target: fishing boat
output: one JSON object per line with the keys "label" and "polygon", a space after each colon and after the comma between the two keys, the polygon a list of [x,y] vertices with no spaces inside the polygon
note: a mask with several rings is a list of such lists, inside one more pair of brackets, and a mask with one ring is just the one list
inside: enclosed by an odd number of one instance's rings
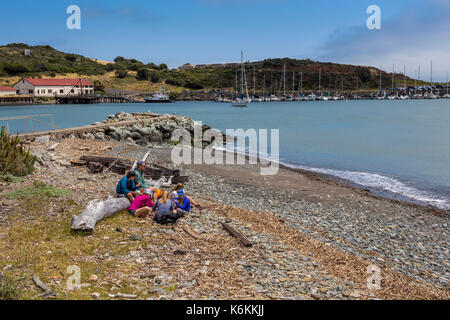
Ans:
{"label": "fishing boat", "polygon": [[[245,68],[243,58],[243,53],[241,50],[241,91],[238,97],[237,97],[233,100],[232,105],[234,107],[247,107],[251,100],[249,96],[248,89],[247,81],[246,79]],[[246,96],[244,96],[244,85],[245,87]],[[237,87],[237,82],[236,85]]]}
{"label": "fishing boat", "polygon": [[160,90],[157,94],[156,92],[152,97],[145,97],[144,99],[146,103],[170,103],[172,102],[168,94],[171,92],[163,90],[163,88],[160,88]]}

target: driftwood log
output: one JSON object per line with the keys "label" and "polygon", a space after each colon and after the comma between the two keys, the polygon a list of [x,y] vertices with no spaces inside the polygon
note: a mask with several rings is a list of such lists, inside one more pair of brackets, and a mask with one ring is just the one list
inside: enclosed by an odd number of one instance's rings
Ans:
{"label": "driftwood log", "polygon": [[126,209],[130,206],[130,201],[126,198],[111,198],[105,201],[95,200],[91,202],[81,214],[81,215],[72,217],[71,226],[72,230],[79,231],[93,232],[97,223],[102,220]]}
{"label": "driftwood log", "polygon": [[233,228],[229,225],[225,223],[221,223],[224,228],[229,234],[238,239],[239,239],[243,246],[248,247],[252,247],[252,243],[243,235],[238,231]]}
{"label": "driftwood log", "polygon": [[[135,169],[137,162],[132,163],[131,161],[117,158],[110,157],[90,156],[82,156],[79,161],[72,163],[74,165],[80,165],[84,163],[89,167],[91,163],[95,163],[97,167],[100,164],[104,166],[106,170],[117,174],[124,175],[130,168]],[[169,177],[172,177],[171,183],[174,184],[182,183],[186,183],[189,181],[189,177],[180,175],[181,173],[179,169],[170,169],[160,165],[154,164],[153,167],[146,167],[145,176],[155,182],[162,178],[162,177],[166,177],[166,184]],[[144,158],[148,158],[149,153],[147,153]]]}
{"label": "driftwood log", "polygon": [[[92,201],[81,214],[82,215],[72,217],[71,225],[71,229],[75,231],[80,231],[93,232],[97,223],[102,220],[115,214],[122,211],[126,210],[130,205],[128,198],[114,198],[110,197],[107,201],[96,200]],[[96,157],[96,161],[92,163],[102,163],[103,160],[99,158],[101,157]],[[147,153],[142,161],[146,161],[150,153]],[[81,159],[87,162],[88,164],[92,162],[86,159]],[[117,159],[113,159],[112,162],[119,160]]]}
{"label": "driftwood log", "polygon": [[[72,230],[80,231],[93,232],[97,223],[102,220],[117,213],[126,210],[130,205],[128,198],[110,198],[106,201],[96,200],[92,201],[80,215],[72,217],[71,226]],[[131,161],[110,157],[88,156],[83,156],[77,164],[85,163],[90,173],[99,173],[105,170],[120,174],[124,174],[130,169],[135,169],[137,162],[132,163]],[[148,180],[149,185],[158,188],[164,187],[169,188],[174,184],[181,183],[185,183],[189,181],[189,177],[180,176],[180,170],[166,168],[162,166],[158,166],[155,168],[146,168],[145,175],[152,180]],[[149,158],[150,152],[148,152],[141,161],[145,162]]]}

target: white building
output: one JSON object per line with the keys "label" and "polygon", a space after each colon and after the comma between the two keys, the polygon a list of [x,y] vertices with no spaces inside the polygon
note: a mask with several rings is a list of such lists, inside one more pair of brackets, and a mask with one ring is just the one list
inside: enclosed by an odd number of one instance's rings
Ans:
{"label": "white building", "polygon": [[94,85],[86,80],[80,79],[40,79],[24,78],[15,84],[14,87],[19,95],[33,95],[39,97],[69,96],[76,95],[90,95],[94,94]]}
{"label": "white building", "polygon": [[12,87],[4,86],[0,86],[0,97],[11,96],[15,96],[16,94],[16,89]]}

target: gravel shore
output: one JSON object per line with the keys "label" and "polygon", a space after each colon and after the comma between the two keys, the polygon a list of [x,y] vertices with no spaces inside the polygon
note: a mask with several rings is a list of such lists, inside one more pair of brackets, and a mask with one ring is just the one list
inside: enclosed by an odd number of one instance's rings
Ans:
{"label": "gravel shore", "polygon": [[[114,298],[124,284],[128,285],[128,292],[141,299],[427,299],[450,299],[449,235],[450,231],[448,213],[380,198],[323,177],[281,168],[277,175],[264,177],[259,174],[259,165],[182,165],[182,174],[191,177],[185,188],[187,193],[206,207],[203,211],[194,210],[174,227],[162,227],[150,221],[139,221],[121,213],[116,219],[102,221],[94,234],[82,240],[86,245],[91,241],[101,241],[114,246],[123,245],[123,250],[116,254],[112,248],[97,249],[93,255],[79,256],[80,261],[114,263],[114,268],[95,272],[101,281],[82,292],[88,297]],[[117,156],[132,159],[140,159],[149,149],[133,144],[123,144],[114,141],[63,139],[54,151],[46,152],[46,147],[33,143],[31,148],[42,155],[44,163],[38,166],[37,171],[19,186],[31,185],[33,181],[49,181],[52,185],[73,191],[69,200],[77,204],[76,214],[91,200],[114,195],[115,186],[120,176],[108,172],[98,175],[89,175],[85,168],[71,167],[69,161],[85,155]],[[0,216],[0,241],[15,222],[8,217],[15,211],[27,210],[22,203],[4,199]],[[221,222],[226,222],[246,236],[253,244],[253,248],[245,248],[223,230]],[[169,163],[170,159],[170,148],[152,148],[149,163]],[[381,288],[374,290],[367,286],[370,275],[366,269],[372,265],[380,269]],[[61,218],[60,202],[54,201],[44,211],[49,220]],[[59,280],[50,284],[61,294],[68,294]],[[188,226],[199,238],[191,237],[182,230]],[[124,233],[102,234],[108,230],[114,230],[119,226]],[[135,266],[126,273],[118,270],[131,265]],[[138,244],[128,238],[137,234]],[[3,185],[2,192],[12,187]],[[101,289],[109,294],[96,294]]]}

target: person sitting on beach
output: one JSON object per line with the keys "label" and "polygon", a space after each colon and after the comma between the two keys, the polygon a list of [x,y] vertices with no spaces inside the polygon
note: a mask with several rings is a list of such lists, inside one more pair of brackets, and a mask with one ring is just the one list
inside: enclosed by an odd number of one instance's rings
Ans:
{"label": "person sitting on beach", "polygon": [[153,194],[153,202],[155,203],[160,199],[163,197],[165,191],[161,189],[151,188],[150,189],[152,190]]}
{"label": "person sitting on beach", "polygon": [[148,189],[149,187],[145,179],[144,175],[146,166],[145,162],[141,161],[140,160],[137,164],[137,169],[134,171],[136,176],[135,183],[136,181],[136,186],[137,188],[141,188]]}
{"label": "person sitting on beach", "polygon": [[[184,195],[189,201],[193,206],[200,210],[204,210],[203,209],[200,203],[197,202],[190,197],[185,194]],[[176,187],[170,192],[177,192],[181,190],[184,190],[184,185],[181,183],[180,183],[176,185]]]}
{"label": "person sitting on beach", "polygon": [[122,178],[119,182],[116,188],[116,196],[119,197],[126,197],[131,201],[129,202],[133,202],[136,195],[135,173],[131,171],[131,172],[128,173],[126,177]]}
{"label": "person sitting on beach", "polygon": [[133,216],[140,218],[144,218],[148,216],[152,211],[154,204],[151,199],[151,190],[147,189],[145,190],[144,190],[143,194],[135,198],[134,200],[128,209],[128,212]]}
{"label": "person sitting on beach", "polygon": [[184,190],[182,189],[181,189],[177,191],[179,192],[174,193],[178,196],[178,200],[176,202],[177,207],[182,210],[186,213],[189,213],[191,209],[191,203],[189,199],[185,194]]}
{"label": "person sitting on beach", "polygon": [[177,199],[172,196],[169,197],[169,193],[166,191],[164,191],[162,198],[158,199],[153,208],[152,218],[156,222],[160,224],[165,225],[171,223],[176,223],[176,221],[184,216],[187,213],[181,209],[177,209],[176,201]]}

